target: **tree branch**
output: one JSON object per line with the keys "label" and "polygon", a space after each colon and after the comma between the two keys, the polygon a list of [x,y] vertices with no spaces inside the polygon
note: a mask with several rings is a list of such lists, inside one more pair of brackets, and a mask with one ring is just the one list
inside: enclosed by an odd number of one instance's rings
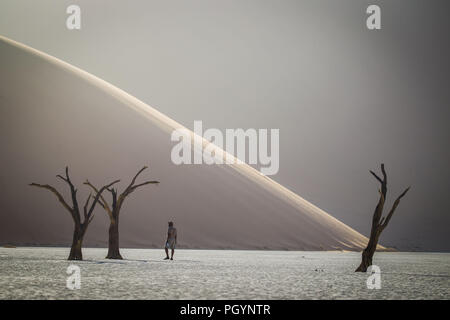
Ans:
{"label": "tree branch", "polygon": [[139,170],[137,174],[135,175],[130,184],[125,190],[127,190],[131,188],[134,184],[137,178],[142,172],[148,168],[149,167],[145,166],[140,170]]}
{"label": "tree branch", "polygon": [[384,163],[381,164],[381,169],[383,176],[383,180],[386,185],[387,183],[387,175],[385,169]]}
{"label": "tree branch", "polygon": [[71,195],[73,206],[74,213],[74,217],[76,220],[78,216],[79,219],[79,210],[78,203],[76,195],[77,194],[77,190],[70,179],[68,166],[67,165],[65,169],[65,173],[66,177],[65,178],[60,175],[58,175],[56,176],[66,182],[69,186],[71,191]]}
{"label": "tree branch", "polygon": [[117,190],[113,188],[109,189],[107,189],[111,192],[112,196],[112,207],[114,211],[117,205]]}
{"label": "tree branch", "polygon": [[59,178],[67,183],[69,183],[67,179],[60,175],[56,175],[57,178]]}
{"label": "tree branch", "polygon": [[388,224],[401,200],[406,194],[410,189],[412,187],[408,187],[402,192],[395,201],[390,211],[385,220],[381,225],[382,230],[387,227]]}
{"label": "tree branch", "polygon": [[373,215],[371,232],[372,233],[378,232],[377,231],[379,224],[380,219],[382,215],[383,210],[385,201],[385,198],[383,192],[379,189],[378,191],[380,195],[380,197],[378,203],[376,207]]}
{"label": "tree branch", "polygon": [[93,194],[89,194],[88,198],[87,199],[83,208],[83,209],[85,220],[86,222],[87,216],[87,208],[89,204],[89,200],[91,199],[92,195]]}
{"label": "tree branch", "polygon": [[368,171],[382,184],[383,182],[383,180],[375,173],[371,170]]}
{"label": "tree branch", "polygon": [[387,194],[387,175],[386,173],[384,164],[382,162],[381,167],[381,169],[383,177],[383,179],[380,178],[376,173],[371,170],[369,170],[372,175],[380,182],[381,186],[381,192],[383,195],[385,201]]}
{"label": "tree branch", "polygon": [[144,166],[134,177],[129,185],[120,195],[117,201],[117,206],[120,211],[121,205],[122,207],[123,202],[127,196],[138,188],[145,185],[152,184],[156,184],[160,182],[158,181],[149,181],[136,185],[135,186],[136,179],[144,170],[148,168],[147,166]]}
{"label": "tree branch", "polygon": [[56,195],[59,201],[64,207],[65,209],[69,211],[73,219],[75,220],[73,208],[70,207],[64,199],[62,195],[53,187],[47,184],[45,185],[43,185],[35,183],[31,183],[30,186],[32,186],[46,189],[50,191]]}
{"label": "tree branch", "polygon": [[[98,201],[98,202],[107,213],[111,220],[113,218],[111,209],[108,205],[107,201],[104,198],[102,194],[100,196],[100,201]],[[83,183],[86,185],[87,185],[92,188],[95,193],[98,193],[98,189],[94,186],[87,180]],[[108,191],[111,191],[109,190],[111,189],[107,188]]]}
{"label": "tree branch", "polygon": [[129,193],[133,192],[133,191],[142,186],[144,186],[150,184],[159,184],[159,181],[148,181],[134,186],[132,187]]}
{"label": "tree branch", "polygon": [[91,217],[96,204],[98,201],[101,195],[104,190],[119,182],[120,182],[120,180],[116,180],[111,183],[102,187],[97,193],[92,203],[88,213],[87,214],[88,219],[89,217],[88,223],[92,220]]}

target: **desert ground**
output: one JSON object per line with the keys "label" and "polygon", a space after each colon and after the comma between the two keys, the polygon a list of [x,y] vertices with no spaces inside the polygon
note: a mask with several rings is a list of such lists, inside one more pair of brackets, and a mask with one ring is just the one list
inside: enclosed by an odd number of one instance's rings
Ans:
{"label": "desert ground", "polygon": [[[366,283],[368,274],[353,272],[360,260],[360,254],[356,252],[280,251],[208,250],[177,250],[174,261],[164,261],[164,250],[146,249],[123,249],[122,253],[126,260],[104,260],[107,250],[102,248],[84,248],[84,261],[66,261],[69,248],[0,248],[0,299],[450,299],[450,253],[424,253],[384,252],[376,253],[374,261],[381,269],[381,289],[368,289]],[[66,287],[67,267],[72,264],[79,266],[81,271],[81,289],[71,291]]]}

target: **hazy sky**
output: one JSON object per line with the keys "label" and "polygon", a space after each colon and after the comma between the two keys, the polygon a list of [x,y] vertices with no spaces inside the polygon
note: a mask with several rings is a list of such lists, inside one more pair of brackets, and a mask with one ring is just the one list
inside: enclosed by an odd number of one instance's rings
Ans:
{"label": "hazy sky", "polygon": [[[60,58],[110,82],[192,129],[194,120],[202,120],[205,128],[280,128],[280,170],[274,179],[365,235],[369,233],[371,215],[377,201],[377,183],[369,174],[368,169],[379,170],[379,163],[384,162],[388,170],[390,200],[410,184],[412,188],[381,237],[384,244],[406,249],[450,250],[450,238],[448,234],[450,201],[447,195],[450,185],[448,140],[450,136],[449,85],[450,57],[448,1],[264,1],[231,0],[223,1],[197,0],[183,1],[31,1],[3,0],[0,4],[0,34]],[[382,11],[382,30],[370,31],[365,28],[365,10],[369,4],[379,4]],[[65,9],[70,4],[79,4],[82,11],[82,30],[67,31]]]}

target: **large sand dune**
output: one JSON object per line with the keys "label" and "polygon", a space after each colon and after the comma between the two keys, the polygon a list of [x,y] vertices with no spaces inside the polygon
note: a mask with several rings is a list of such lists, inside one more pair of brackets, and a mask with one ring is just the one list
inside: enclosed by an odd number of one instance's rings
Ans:
{"label": "large sand dune", "polygon": [[[0,242],[68,245],[71,239],[72,220],[51,193],[26,186],[31,182],[48,183],[58,187],[68,197],[67,186],[54,177],[69,164],[73,181],[78,184],[81,204],[89,191],[81,184],[86,178],[98,185],[117,178],[122,179],[120,188],[124,187],[132,176],[145,164],[151,168],[141,177],[161,180],[160,185],[146,187],[135,192],[122,209],[121,222],[121,247],[160,247],[164,240],[167,220],[174,220],[179,230],[180,246],[192,248],[280,249],[303,250],[361,250],[366,243],[367,238],[282,186],[247,165],[174,165],[170,159],[170,152],[174,143],[169,140],[171,131],[182,126],[134,97],[106,82],[65,62],[26,46],[0,36],[0,143],[1,147]],[[106,245],[108,222],[105,212],[99,209],[86,237],[86,245]]]}

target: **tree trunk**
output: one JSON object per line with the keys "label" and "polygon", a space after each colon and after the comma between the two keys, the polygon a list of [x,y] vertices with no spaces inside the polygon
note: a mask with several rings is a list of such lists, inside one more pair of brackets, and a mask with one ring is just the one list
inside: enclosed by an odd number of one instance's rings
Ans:
{"label": "tree trunk", "polygon": [[362,260],[360,265],[359,266],[355,271],[358,272],[367,272],[368,267],[372,265],[373,254],[374,256],[376,245],[375,248],[366,248],[362,253]]}
{"label": "tree trunk", "polygon": [[81,228],[82,227],[75,227],[73,236],[73,240],[68,260],[82,260],[82,244],[84,233]]}
{"label": "tree trunk", "polygon": [[119,223],[118,216],[115,220],[111,220],[109,230],[109,239],[107,259],[123,259],[120,253],[119,248]]}
{"label": "tree trunk", "polygon": [[372,265],[372,260],[378,244],[379,238],[381,231],[376,231],[375,230],[373,235],[372,233],[367,246],[363,251],[362,254],[362,259],[361,263],[357,269],[356,268],[355,272],[367,272],[368,267]]}

